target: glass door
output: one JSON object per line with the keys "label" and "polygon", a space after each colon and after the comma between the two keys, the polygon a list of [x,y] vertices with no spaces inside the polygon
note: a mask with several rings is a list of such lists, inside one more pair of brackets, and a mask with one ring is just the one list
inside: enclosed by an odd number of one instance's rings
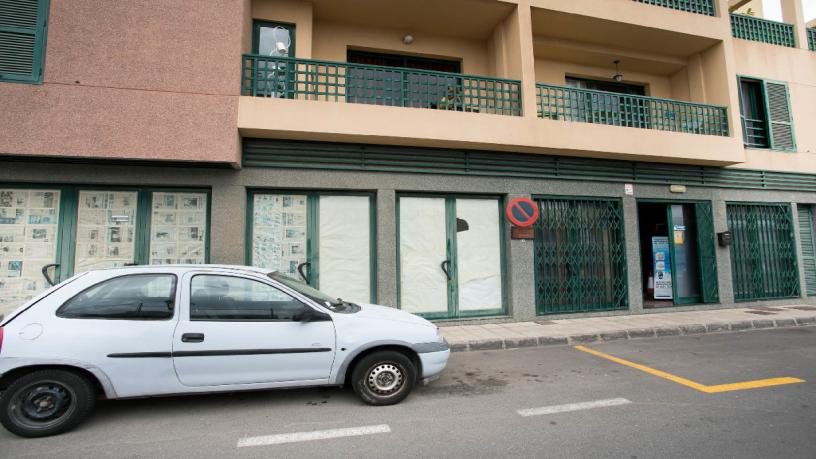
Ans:
{"label": "glass door", "polygon": [[417,197],[399,197],[399,305],[401,309],[430,318],[446,318],[500,314],[503,310],[502,238],[499,199],[488,198]]}
{"label": "glass door", "polygon": [[671,230],[669,239],[671,252],[670,258],[673,276],[672,283],[674,303],[678,305],[700,303],[700,289],[697,247],[697,230],[695,222],[694,204],[672,204],[668,206],[668,216],[669,226]]}

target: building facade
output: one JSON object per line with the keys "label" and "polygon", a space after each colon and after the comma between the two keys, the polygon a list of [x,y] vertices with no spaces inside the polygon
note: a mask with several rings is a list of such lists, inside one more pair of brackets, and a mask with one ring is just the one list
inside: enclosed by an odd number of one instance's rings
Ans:
{"label": "building facade", "polygon": [[[134,3],[81,0],[24,0],[0,3],[0,315],[49,286],[88,269],[137,263],[221,263],[254,265],[282,270],[342,299],[391,305],[438,320],[517,320],[707,308],[811,302],[816,292],[816,129],[816,30],[806,26],[801,0],[782,0],[784,23],[762,20],[760,5],[734,0],[464,0],[398,2],[390,0],[221,0],[195,3],[173,0]],[[515,197],[532,198],[540,215],[531,233],[514,230],[504,214],[507,203]]]}

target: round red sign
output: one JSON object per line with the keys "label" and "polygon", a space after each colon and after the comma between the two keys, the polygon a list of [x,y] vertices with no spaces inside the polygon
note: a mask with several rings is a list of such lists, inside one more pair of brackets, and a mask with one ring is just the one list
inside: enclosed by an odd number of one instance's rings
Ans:
{"label": "round red sign", "polygon": [[510,201],[506,208],[506,216],[513,225],[520,227],[528,227],[533,225],[537,220],[539,216],[539,212],[538,207],[535,202],[528,198],[522,198],[515,198]]}

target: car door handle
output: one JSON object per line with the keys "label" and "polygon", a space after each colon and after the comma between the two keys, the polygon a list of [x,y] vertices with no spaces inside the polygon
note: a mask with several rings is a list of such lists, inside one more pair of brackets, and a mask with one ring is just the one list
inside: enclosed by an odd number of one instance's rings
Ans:
{"label": "car door handle", "polygon": [[181,336],[181,341],[187,343],[199,343],[204,341],[204,333],[186,333]]}

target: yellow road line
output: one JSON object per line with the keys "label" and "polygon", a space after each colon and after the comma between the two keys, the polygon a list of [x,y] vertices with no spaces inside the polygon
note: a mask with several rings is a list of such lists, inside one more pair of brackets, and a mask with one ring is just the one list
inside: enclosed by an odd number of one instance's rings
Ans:
{"label": "yellow road line", "polygon": [[659,370],[652,368],[579,345],[574,347],[576,349],[619,364],[633,368],[644,372],[694,389],[706,393],[716,393],[751,389],[806,382],[798,378],[784,377],[750,381],[728,384],[709,386]]}

